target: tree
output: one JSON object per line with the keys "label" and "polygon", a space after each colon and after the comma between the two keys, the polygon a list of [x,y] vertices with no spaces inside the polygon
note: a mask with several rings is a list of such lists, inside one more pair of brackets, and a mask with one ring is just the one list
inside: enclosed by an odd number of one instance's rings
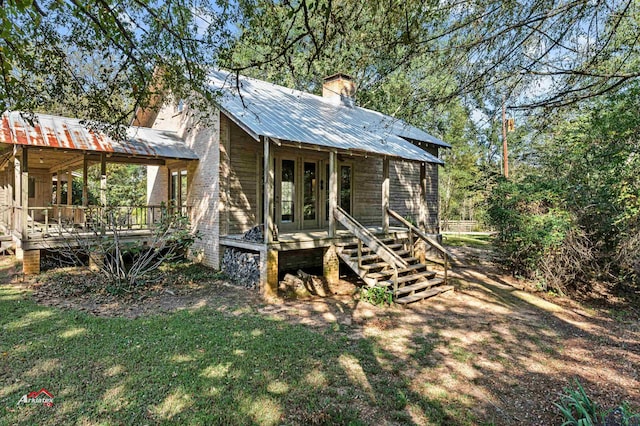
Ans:
{"label": "tree", "polygon": [[442,101],[472,96],[479,99],[491,92],[518,94],[509,97],[515,106],[560,106],[614,90],[640,76],[638,61],[638,3],[633,0],[596,1],[580,0],[546,0],[519,2],[496,0],[478,0],[465,2],[398,0],[375,2],[364,0],[135,0],[129,3],[110,0],[3,0],[0,9],[0,97],[2,109],[33,111],[55,107],[75,116],[108,123],[127,123],[136,107],[148,105],[158,93],[169,91],[176,96],[200,92],[206,106],[216,96],[206,79],[208,68],[218,66],[245,73],[259,69],[281,81],[284,73],[293,85],[310,85],[299,74],[327,74],[346,64],[342,71],[356,73],[362,87],[379,88],[398,77],[410,76],[410,98],[428,106],[439,105]]}
{"label": "tree", "polygon": [[500,232],[498,242],[511,266],[521,274],[539,279],[559,290],[564,290],[567,285],[588,284],[591,279],[598,278],[615,283],[640,283],[640,178],[637,171],[640,166],[640,121],[636,113],[640,105],[640,89],[636,85],[589,103],[589,107],[576,109],[560,117],[553,128],[545,128],[539,136],[537,161],[523,175],[511,182],[503,182],[495,188],[489,200],[491,217]]}
{"label": "tree", "polygon": [[[168,1],[136,0],[129,2],[106,0],[83,1],[75,0],[4,0],[0,4],[0,109],[31,111],[58,109],[77,117],[111,125],[128,124],[136,108],[147,106],[158,94],[170,91],[176,96],[196,91],[208,102],[214,96],[206,83],[207,67],[214,63],[218,51],[231,35],[227,25],[228,5],[223,2],[210,2],[206,0],[182,0]],[[117,126],[106,126],[107,130],[122,130]]]}
{"label": "tree", "polygon": [[224,55],[225,65],[238,72],[268,67],[267,75],[287,73],[296,84],[299,80],[298,74],[314,70],[327,72],[316,65],[318,61],[329,64],[336,61],[352,65],[343,70],[360,72],[359,81],[369,86],[385,80],[397,72],[404,73],[421,68],[424,76],[441,75],[444,69],[450,78],[443,79],[442,91],[429,91],[430,87],[414,86],[413,97],[431,104],[473,94],[480,97],[495,91],[507,95],[516,91],[518,96],[508,96],[517,107],[562,106],[612,91],[640,76],[638,57],[638,3],[633,0],[598,1],[576,0],[546,0],[522,2],[495,0],[479,0],[466,2],[394,0],[386,2],[371,2],[363,0],[340,0],[292,1],[258,0],[240,2],[242,15],[240,43],[252,47],[249,51],[232,48]]}

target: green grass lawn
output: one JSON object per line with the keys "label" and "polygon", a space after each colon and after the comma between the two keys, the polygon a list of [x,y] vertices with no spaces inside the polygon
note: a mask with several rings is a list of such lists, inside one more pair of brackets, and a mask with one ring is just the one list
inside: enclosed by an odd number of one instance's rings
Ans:
{"label": "green grass lawn", "polygon": [[[96,317],[83,313],[39,306],[30,299],[29,292],[10,286],[0,286],[0,424],[56,424],[193,424],[379,424],[383,422],[414,423],[408,412],[417,410],[433,424],[477,424],[467,409],[416,393],[411,385],[400,373],[402,363],[380,364],[379,360],[390,357],[371,339],[349,337],[349,332],[336,327],[319,330],[275,320],[247,308],[230,311],[219,311],[209,308],[133,319]],[[54,406],[16,405],[22,395],[44,387],[54,395]]]}
{"label": "green grass lawn", "polygon": [[450,234],[443,234],[443,244],[451,246],[458,246],[485,247],[489,247],[493,240],[493,236],[489,235],[479,234],[481,235],[469,234],[457,234],[454,233]]}

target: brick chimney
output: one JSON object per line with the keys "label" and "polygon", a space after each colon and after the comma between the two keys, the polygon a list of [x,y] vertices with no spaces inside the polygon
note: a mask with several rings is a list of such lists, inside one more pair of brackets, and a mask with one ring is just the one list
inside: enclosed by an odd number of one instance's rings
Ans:
{"label": "brick chimney", "polygon": [[160,68],[156,68],[153,74],[151,83],[149,87],[150,97],[145,108],[137,107],[134,113],[131,125],[133,126],[146,127],[152,127],[157,117],[165,99],[165,94],[163,90],[163,85],[164,71]]}
{"label": "brick chimney", "polygon": [[354,106],[354,97],[356,90],[355,83],[351,77],[345,74],[339,73],[324,78],[323,85],[323,90],[322,97],[333,100],[350,106]]}

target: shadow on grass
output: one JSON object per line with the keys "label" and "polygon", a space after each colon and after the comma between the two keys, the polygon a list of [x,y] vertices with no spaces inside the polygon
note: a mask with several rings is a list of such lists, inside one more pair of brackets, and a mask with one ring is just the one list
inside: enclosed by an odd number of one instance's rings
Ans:
{"label": "shadow on grass", "polygon": [[[638,342],[621,342],[606,334],[606,323],[591,322],[592,328],[581,327],[578,321],[565,319],[549,304],[527,296],[493,275],[484,280],[471,271],[459,270],[457,276],[471,287],[448,299],[419,304],[407,310],[391,309],[373,317],[370,324],[353,315],[362,309],[326,300],[327,308],[309,313],[328,322],[325,327],[308,327],[274,319],[246,306],[217,311],[212,307],[132,320],[98,318],[75,312],[39,307],[28,299],[28,294],[13,287],[0,287],[0,409],[4,410],[0,424],[262,424],[437,424],[448,425],[495,424],[554,424],[559,420],[552,403],[574,376],[607,405],[606,395],[633,401],[634,390],[620,388],[622,373],[607,366],[602,372],[612,381],[607,388],[586,373],[584,361],[610,355],[624,360],[628,374],[640,370],[639,360],[628,355]],[[15,406],[21,395],[44,387],[55,395],[55,407]],[[584,355],[591,348],[582,341],[571,343],[578,352],[564,351],[564,345],[575,339],[596,340],[602,353]],[[353,327],[335,322],[337,312],[351,311]]]}
{"label": "shadow on grass", "polygon": [[[221,313],[210,308],[131,320],[97,318],[82,313],[39,307],[13,287],[0,287],[0,314],[3,338],[0,342],[1,369],[0,402],[2,424],[134,424],[157,423],[198,424],[379,424],[389,419],[406,424],[415,423],[406,408],[412,403],[435,423],[457,424],[440,402],[425,399],[411,390],[408,383],[377,362],[379,351],[369,339],[350,339],[346,333],[329,330],[322,332],[260,316],[242,309],[229,313]],[[44,387],[54,395],[54,407],[16,404],[22,395]]]}

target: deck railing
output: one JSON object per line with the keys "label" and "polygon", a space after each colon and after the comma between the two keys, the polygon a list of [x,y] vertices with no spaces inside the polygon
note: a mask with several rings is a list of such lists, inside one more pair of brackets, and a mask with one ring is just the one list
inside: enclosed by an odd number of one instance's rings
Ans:
{"label": "deck railing", "polygon": [[[27,231],[28,237],[37,236],[45,237],[64,232],[93,232],[102,227],[106,226],[111,229],[124,230],[146,230],[159,223],[168,216],[178,214],[182,216],[189,216],[190,207],[184,206],[157,205],[119,206],[91,206],[59,205],[61,206],[28,207]],[[12,217],[13,229],[20,231],[22,227],[22,216],[20,207],[13,207]]]}

